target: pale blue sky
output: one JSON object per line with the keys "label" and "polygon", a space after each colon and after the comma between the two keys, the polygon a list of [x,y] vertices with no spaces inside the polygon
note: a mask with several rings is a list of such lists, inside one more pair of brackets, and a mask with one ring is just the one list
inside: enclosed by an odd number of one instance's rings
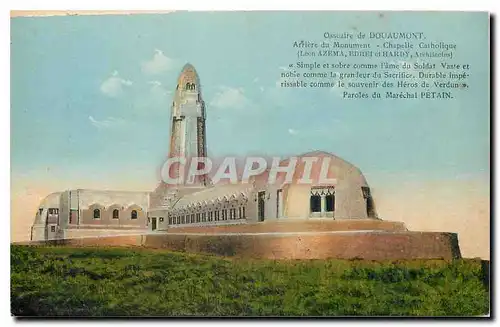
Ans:
{"label": "pale blue sky", "polygon": [[[170,108],[171,98],[180,69],[187,62],[193,63],[199,73],[207,108],[208,151],[211,155],[264,153],[274,155],[296,154],[318,149],[332,152],[357,165],[367,174],[391,173],[450,178],[459,175],[481,174],[489,171],[489,63],[488,18],[486,13],[384,13],[307,13],[177,13],[161,15],[79,16],[11,19],[11,161],[13,174],[51,170],[52,178],[80,178],[95,174],[104,176],[117,170],[128,172],[127,179],[149,178],[154,184],[154,174],[168,150]],[[469,89],[450,100],[344,100],[335,92],[326,89],[312,90],[281,89],[276,87],[282,67],[297,60],[290,44],[296,40],[321,40],[324,31],[423,31],[428,39],[457,43],[455,62],[470,64]],[[152,173],[139,174],[138,170]]]}

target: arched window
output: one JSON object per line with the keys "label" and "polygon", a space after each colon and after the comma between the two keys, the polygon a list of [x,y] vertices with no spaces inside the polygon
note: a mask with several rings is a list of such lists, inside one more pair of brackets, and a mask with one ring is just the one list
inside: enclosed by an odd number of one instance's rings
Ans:
{"label": "arched window", "polygon": [[136,210],[132,210],[131,213],[131,219],[137,219],[137,212]]}
{"label": "arched window", "polygon": [[321,196],[319,195],[311,195],[310,200],[310,211],[314,213],[315,212],[321,212]]}
{"label": "arched window", "polygon": [[98,209],[94,209],[93,214],[94,219],[100,219],[100,210]]}
{"label": "arched window", "polygon": [[114,209],[112,214],[112,218],[115,219],[119,219],[119,211],[118,209]]}
{"label": "arched window", "polygon": [[244,219],[245,217],[245,208],[246,207],[242,206],[240,207],[239,208],[239,214],[238,218],[240,219]]}
{"label": "arched window", "polygon": [[328,212],[332,212],[335,211],[335,198],[334,194],[330,194],[325,196],[326,211]]}

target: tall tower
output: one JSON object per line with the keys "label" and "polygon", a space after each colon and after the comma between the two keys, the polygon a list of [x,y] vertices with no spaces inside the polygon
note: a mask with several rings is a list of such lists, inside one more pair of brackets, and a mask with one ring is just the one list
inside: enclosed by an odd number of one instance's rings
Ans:
{"label": "tall tower", "polygon": [[[194,67],[190,64],[186,64],[183,68],[178,78],[177,85],[171,109],[171,129],[169,157],[182,157],[188,159],[195,157],[204,157],[207,155],[206,144],[206,123],[205,104],[202,98],[200,82],[199,77]],[[207,180],[206,176],[201,176],[192,186],[207,186]],[[172,164],[173,172],[172,176],[177,176],[179,172],[178,166]]]}

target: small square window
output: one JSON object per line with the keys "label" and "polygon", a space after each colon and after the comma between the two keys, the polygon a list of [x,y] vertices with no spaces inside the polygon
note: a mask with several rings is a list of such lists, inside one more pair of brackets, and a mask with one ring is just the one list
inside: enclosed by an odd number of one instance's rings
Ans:
{"label": "small square window", "polygon": [[159,222],[163,222],[164,220],[163,216],[162,218],[161,216],[159,219]]}

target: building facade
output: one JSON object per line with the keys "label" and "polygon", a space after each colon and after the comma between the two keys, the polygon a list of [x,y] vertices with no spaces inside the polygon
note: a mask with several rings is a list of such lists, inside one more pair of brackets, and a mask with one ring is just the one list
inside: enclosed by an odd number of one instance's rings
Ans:
{"label": "building facade", "polygon": [[130,233],[147,229],[147,211],[149,203],[149,192],[132,192],[76,189],[53,193],[46,197],[41,203],[35,216],[34,224],[31,229],[31,240],[59,239],[88,236]]}
{"label": "building facade", "polygon": [[[268,169],[244,182],[220,184],[213,184],[208,175],[200,175],[188,186],[179,183],[174,185],[161,181],[153,192],[132,192],[85,190],[70,190],[51,194],[40,203],[32,228],[31,239],[37,240],[174,230],[178,227],[257,223],[270,220],[321,219],[378,219],[369,186],[360,169],[329,152],[315,151],[284,159],[278,165],[282,167],[295,163],[291,180],[286,173],[278,173],[271,184],[269,178],[272,171]],[[187,158],[194,157],[203,158],[207,156],[206,133],[206,114],[199,76],[192,65],[186,64],[179,77],[171,109],[171,129],[169,158],[180,157]],[[169,172],[180,178],[180,166],[172,165]]]}

